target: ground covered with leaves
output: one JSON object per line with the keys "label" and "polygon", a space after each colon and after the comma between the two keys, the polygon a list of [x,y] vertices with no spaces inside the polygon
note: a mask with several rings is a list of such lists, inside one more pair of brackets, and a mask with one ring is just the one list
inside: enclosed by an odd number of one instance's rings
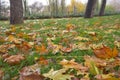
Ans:
{"label": "ground covered with leaves", "polygon": [[25,21],[25,23],[21,25],[11,25],[6,21],[1,21],[0,24],[0,80],[120,80],[120,53],[119,55],[120,49],[120,15],[116,15],[114,16],[96,17],[91,19],[87,19],[79,18],[55,19],[33,20],[29,20]]}

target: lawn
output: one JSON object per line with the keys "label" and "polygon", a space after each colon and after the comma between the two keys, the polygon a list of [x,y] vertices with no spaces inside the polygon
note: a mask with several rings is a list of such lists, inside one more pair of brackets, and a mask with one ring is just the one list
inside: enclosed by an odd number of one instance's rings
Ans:
{"label": "lawn", "polygon": [[[0,74],[3,73],[4,75],[3,80],[15,80],[19,79],[19,76],[25,78],[20,80],[29,80],[29,76],[28,79],[21,75],[21,74],[25,73],[25,68],[30,69],[33,73],[38,72],[42,75],[43,73],[44,77],[46,77],[50,78],[54,80],[77,80],[84,78],[84,80],[90,80],[88,79],[94,80],[99,77],[97,76],[107,76],[107,80],[116,80],[120,80],[120,75],[116,75],[120,73],[120,65],[116,63],[116,57],[119,61],[117,62],[120,63],[119,54],[116,52],[120,50],[120,15],[115,15],[113,16],[95,17],[91,19],[77,18],[70,18],[52,19],[30,20],[26,20],[24,24],[20,25],[11,25],[6,21],[0,21]],[[98,67],[101,67],[95,64],[98,63],[93,61],[98,59],[100,59],[103,63],[105,62],[108,64],[105,66],[101,65],[103,66],[105,70],[105,72],[100,72],[104,70]],[[89,69],[86,73],[82,72],[80,73],[80,69],[78,70],[81,66],[85,68],[88,67]],[[93,59],[93,60],[90,65],[89,60],[87,62],[86,57],[90,56],[88,57],[93,56],[89,59]],[[99,50],[100,54],[99,54],[95,57],[94,58],[95,50]],[[112,50],[108,48],[115,48],[113,49],[113,55],[109,57],[108,56],[111,52],[112,54]],[[110,75],[114,73],[116,69],[117,66],[117,71],[115,75],[111,77]],[[108,55],[103,54],[105,51],[109,52]],[[109,66],[114,62],[116,66]],[[54,69],[54,71],[48,72],[52,69]],[[115,67],[115,70],[111,71],[110,70],[110,69],[114,69]],[[90,76],[95,76],[94,79]],[[52,75],[52,74],[56,73],[57,75]],[[85,65],[85,63],[89,63],[89,64]],[[63,77],[63,79],[60,79],[60,77]],[[104,77],[100,80],[105,79]],[[102,57],[98,55],[103,55]],[[77,68],[73,66],[78,66]],[[34,74],[35,76],[39,74]],[[101,62],[99,65],[102,64]],[[81,73],[84,73],[84,75],[82,74]],[[106,69],[107,66],[108,69]],[[89,77],[88,76],[89,73]]]}

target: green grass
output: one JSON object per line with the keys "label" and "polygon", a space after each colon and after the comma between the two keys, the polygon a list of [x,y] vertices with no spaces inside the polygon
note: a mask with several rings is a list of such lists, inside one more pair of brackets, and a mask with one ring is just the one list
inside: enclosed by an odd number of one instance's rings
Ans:
{"label": "green grass", "polygon": [[[21,31],[27,33],[36,32],[40,34],[40,35],[36,37],[40,37],[43,38],[43,43],[47,43],[47,41],[46,39],[48,38],[47,34],[56,35],[56,36],[55,40],[52,41],[56,44],[62,43],[61,42],[61,40],[66,37],[69,41],[71,43],[79,43],[79,41],[74,41],[73,39],[75,36],[69,33],[68,34],[64,34],[64,36],[59,36],[64,29],[65,31],[67,23],[68,24],[72,24],[76,26],[75,27],[74,31],[78,32],[76,36],[79,36],[86,37],[90,39],[93,41],[90,41],[94,44],[105,43],[103,44],[107,45],[111,47],[114,47],[114,41],[116,40],[114,36],[119,37],[120,33],[120,19],[120,15],[116,15],[118,16],[113,16],[97,17],[89,19],[79,18],[75,18],[51,19],[33,20],[29,20],[25,21],[25,23],[21,25],[16,25],[16,26],[25,28],[27,27],[32,29],[30,30],[25,30]],[[18,75],[19,69],[20,71],[23,67],[32,65],[36,63],[35,59],[36,57],[38,58],[42,56],[46,58],[47,59],[52,59],[53,61],[47,66],[41,67],[41,73],[45,73],[49,71],[52,67],[53,68],[56,70],[61,68],[61,64],[60,66],[59,63],[62,59],[67,59],[69,60],[74,59],[78,62],[82,63],[84,61],[83,58],[84,55],[93,55],[93,51],[91,49],[89,50],[84,50],[76,49],[69,53],[66,53],[62,54],[58,52],[57,54],[53,54],[51,51],[49,54],[43,55],[39,55],[38,53],[34,52],[34,49],[33,49],[30,51],[34,54],[28,55],[27,55],[25,60],[23,61],[18,65],[14,66],[10,66],[10,65],[6,63],[0,58],[0,68],[4,70],[5,71],[5,75],[6,79],[4,80],[9,80],[14,77]],[[1,30],[0,31],[1,32],[0,35],[5,36],[6,36],[4,33],[5,30],[9,29],[10,26],[8,22],[6,21],[0,21],[0,27],[4,28]],[[89,34],[85,33],[90,31],[91,32],[95,32],[97,33],[97,37],[99,37],[101,38],[97,41],[92,40],[92,39],[92,36],[88,35]],[[11,50],[8,52],[12,55],[15,54],[19,52],[18,50]],[[110,30],[114,30],[113,32],[107,33]],[[0,45],[4,44],[6,43],[0,43]],[[119,28],[114,27],[117,26],[119,27]],[[18,31],[16,32],[19,32],[19,28]],[[57,29],[52,29],[55,28]],[[66,46],[66,43],[65,44]]]}

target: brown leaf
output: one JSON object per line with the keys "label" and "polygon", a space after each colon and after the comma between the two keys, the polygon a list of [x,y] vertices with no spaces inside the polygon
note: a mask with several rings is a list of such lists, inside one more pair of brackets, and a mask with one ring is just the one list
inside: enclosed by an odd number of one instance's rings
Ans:
{"label": "brown leaf", "polygon": [[73,59],[69,61],[64,59],[59,63],[65,68],[75,68],[73,69],[79,70],[83,72],[84,72],[88,71],[88,67],[85,67],[80,64],[77,63],[77,61],[76,63],[74,59]]}
{"label": "brown leaf", "polygon": [[49,61],[48,63],[48,59],[47,61],[44,57],[40,57],[39,61],[40,59],[39,63],[42,65],[48,65]]}
{"label": "brown leaf", "polygon": [[33,72],[29,67],[24,67],[20,72],[20,80],[44,80],[45,78],[45,77],[41,75],[37,72]]}
{"label": "brown leaf", "polygon": [[73,47],[70,43],[69,47],[63,47],[63,46],[59,49],[63,52],[68,53],[72,51],[73,50],[72,46]]}
{"label": "brown leaf", "polygon": [[28,52],[32,47],[33,46],[29,43],[24,41],[20,44],[15,44],[17,48],[21,51],[25,53],[29,53]]}
{"label": "brown leaf", "polygon": [[102,68],[107,66],[107,61],[93,56],[92,57],[88,56],[84,56],[84,61],[85,59],[84,65],[90,68],[91,66],[91,62],[95,63],[95,66],[99,67],[97,68]]}
{"label": "brown leaf", "polygon": [[73,24],[67,24],[66,26],[66,30],[69,31],[73,30],[75,27]]}
{"label": "brown leaf", "polygon": [[4,74],[4,73],[1,69],[0,72],[0,80],[2,80],[2,78]]}
{"label": "brown leaf", "polygon": [[4,61],[11,65],[15,65],[20,63],[21,61],[25,59],[22,55],[13,55],[8,57],[4,60]]}
{"label": "brown leaf", "polygon": [[8,52],[8,49],[14,48],[16,46],[13,44],[6,44],[4,45],[0,45],[0,54],[4,54]]}
{"label": "brown leaf", "polygon": [[115,46],[113,50],[110,50],[112,49],[108,47],[103,45],[103,47],[102,48],[94,49],[93,50],[94,53],[96,57],[105,59],[108,58],[113,58],[118,56],[118,51],[116,47]]}
{"label": "brown leaf", "polygon": [[40,54],[44,54],[49,52],[48,51],[44,44],[40,45],[42,46],[37,46],[36,44],[35,48],[37,52],[40,52]]}

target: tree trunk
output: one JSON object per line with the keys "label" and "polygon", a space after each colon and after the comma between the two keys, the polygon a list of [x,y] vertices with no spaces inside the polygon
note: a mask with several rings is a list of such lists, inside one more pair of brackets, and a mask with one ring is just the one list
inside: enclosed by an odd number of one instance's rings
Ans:
{"label": "tree trunk", "polygon": [[101,8],[100,9],[99,16],[103,16],[104,14],[105,9],[107,0],[102,0]]}
{"label": "tree trunk", "polygon": [[83,17],[88,18],[89,18],[93,17],[96,4],[97,0],[88,0],[87,7],[86,6],[85,16]]}
{"label": "tree trunk", "polygon": [[95,13],[98,14],[99,14],[99,0],[97,0],[95,8]]}
{"label": "tree trunk", "polygon": [[10,0],[10,24],[19,24],[23,23],[23,7],[22,0]]}
{"label": "tree trunk", "polygon": [[1,12],[2,8],[1,0],[0,1],[0,19],[2,15],[1,13],[2,11]]}
{"label": "tree trunk", "polygon": [[65,15],[65,0],[61,0],[61,9],[62,17],[66,16]]}

